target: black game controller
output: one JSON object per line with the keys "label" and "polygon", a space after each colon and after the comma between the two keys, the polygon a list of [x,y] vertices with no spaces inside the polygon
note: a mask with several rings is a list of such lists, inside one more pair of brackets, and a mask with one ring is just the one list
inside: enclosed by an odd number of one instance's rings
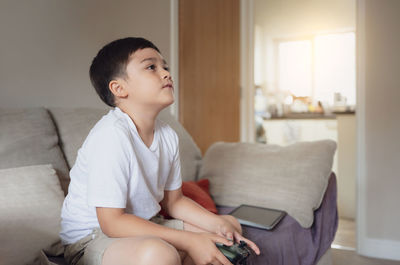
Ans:
{"label": "black game controller", "polygon": [[216,243],[217,248],[221,251],[230,262],[235,265],[244,265],[246,264],[246,260],[250,254],[250,250],[247,245],[244,241],[240,241],[240,244],[236,243],[230,246],[225,245],[220,243]]}

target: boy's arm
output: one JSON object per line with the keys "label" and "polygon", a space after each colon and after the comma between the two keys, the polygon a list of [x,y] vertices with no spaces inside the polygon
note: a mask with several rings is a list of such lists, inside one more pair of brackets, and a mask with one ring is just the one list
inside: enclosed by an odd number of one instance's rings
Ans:
{"label": "boy's arm", "polygon": [[243,237],[239,231],[228,220],[210,212],[189,198],[183,195],[181,189],[176,189],[178,190],[166,191],[162,203],[161,201],[162,206],[172,217],[183,220],[188,223],[198,227],[206,231],[223,236],[230,240],[234,239],[237,241],[243,240],[254,250],[257,255],[261,252],[255,243]]}
{"label": "boy's arm", "polygon": [[217,229],[219,225],[222,225],[222,220],[216,215],[210,212],[189,198],[183,195],[181,188],[180,189],[169,191],[166,190],[164,193],[164,198],[161,204],[164,209],[168,212],[168,214],[174,218],[179,219],[212,233],[218,233]]}
{"label": "boy's arm", "polygon": [[230,264],[227,258],[216,248],[215,243],[219,242],[223,244],[231,245],[231,242],[224,238],[218,235],[209,233],[195,233],[187,231],[178,230],[159,225],[131,214],[125,213],[124,209],[118,208],[109,208],[97,207],[96,210],[100,226],[104,234],[110,237],[130,237],[147,235],[159,237],[171,244],[176,248],[187,252],[197,264],[210,264],[214,263],[219,264]]}

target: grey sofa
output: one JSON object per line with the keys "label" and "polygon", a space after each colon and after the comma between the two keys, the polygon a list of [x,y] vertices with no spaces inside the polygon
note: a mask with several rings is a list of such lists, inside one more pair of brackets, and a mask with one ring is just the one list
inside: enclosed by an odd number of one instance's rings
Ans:
{"label": "grey sofa", "polygon": [[[235,206],[244,203],[285,210],[288,214],[272,232],[244,227],[244,234],[261,246],[262,256],[249,259],[250,264],[310,264],[326,265],[331,264],[330,248],[337,226],[336,197],[336,179],[331,170],[336,144],[331,141],[300,143],[286,147],[240,143],[217,143],[211,146],[202,159],[199,149],[191,137],[185,130],[167,111],[163,111],[159,118],[169,123],[179,136],[182,167],[182,176],[184,181],[206,178],[210,179],[210,192],[221,213],[227,213]],[[73,108],[31,108],[27,109],[0,109],[0,264],[65,264],[58,236],[61,205],[69,183],[69,169],[73,166],[78,150],[91,128],[106,113],[108,109]]]}

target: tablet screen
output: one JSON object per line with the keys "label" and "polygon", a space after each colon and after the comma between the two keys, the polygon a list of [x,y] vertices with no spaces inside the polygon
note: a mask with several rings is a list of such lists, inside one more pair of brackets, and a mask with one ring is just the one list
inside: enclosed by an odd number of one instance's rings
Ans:
{"label": "tablet screen", "polygon": [[274,228],[275,225],[283,218],[286,213],[283,211],[279,210],[260,207],[247,205],[242,205],[237,208],[233,210],[230,214],[237,218],[240,223],[244,225],[270,230]]}

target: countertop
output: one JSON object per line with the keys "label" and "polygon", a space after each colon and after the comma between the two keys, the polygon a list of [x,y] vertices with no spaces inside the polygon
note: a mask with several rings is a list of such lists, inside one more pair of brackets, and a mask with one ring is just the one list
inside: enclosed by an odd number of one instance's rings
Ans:
{"label": "countertop", "polygon": [[329,114],[313,113],[291,113],[278,117],[264,118],[264,120],[276,120],[295,119],[325,119],[323,120],[336,119],[337,114],[338,115],[353,115],[356,113],[353,111],[348,111],[344,112],[334,112]]}

